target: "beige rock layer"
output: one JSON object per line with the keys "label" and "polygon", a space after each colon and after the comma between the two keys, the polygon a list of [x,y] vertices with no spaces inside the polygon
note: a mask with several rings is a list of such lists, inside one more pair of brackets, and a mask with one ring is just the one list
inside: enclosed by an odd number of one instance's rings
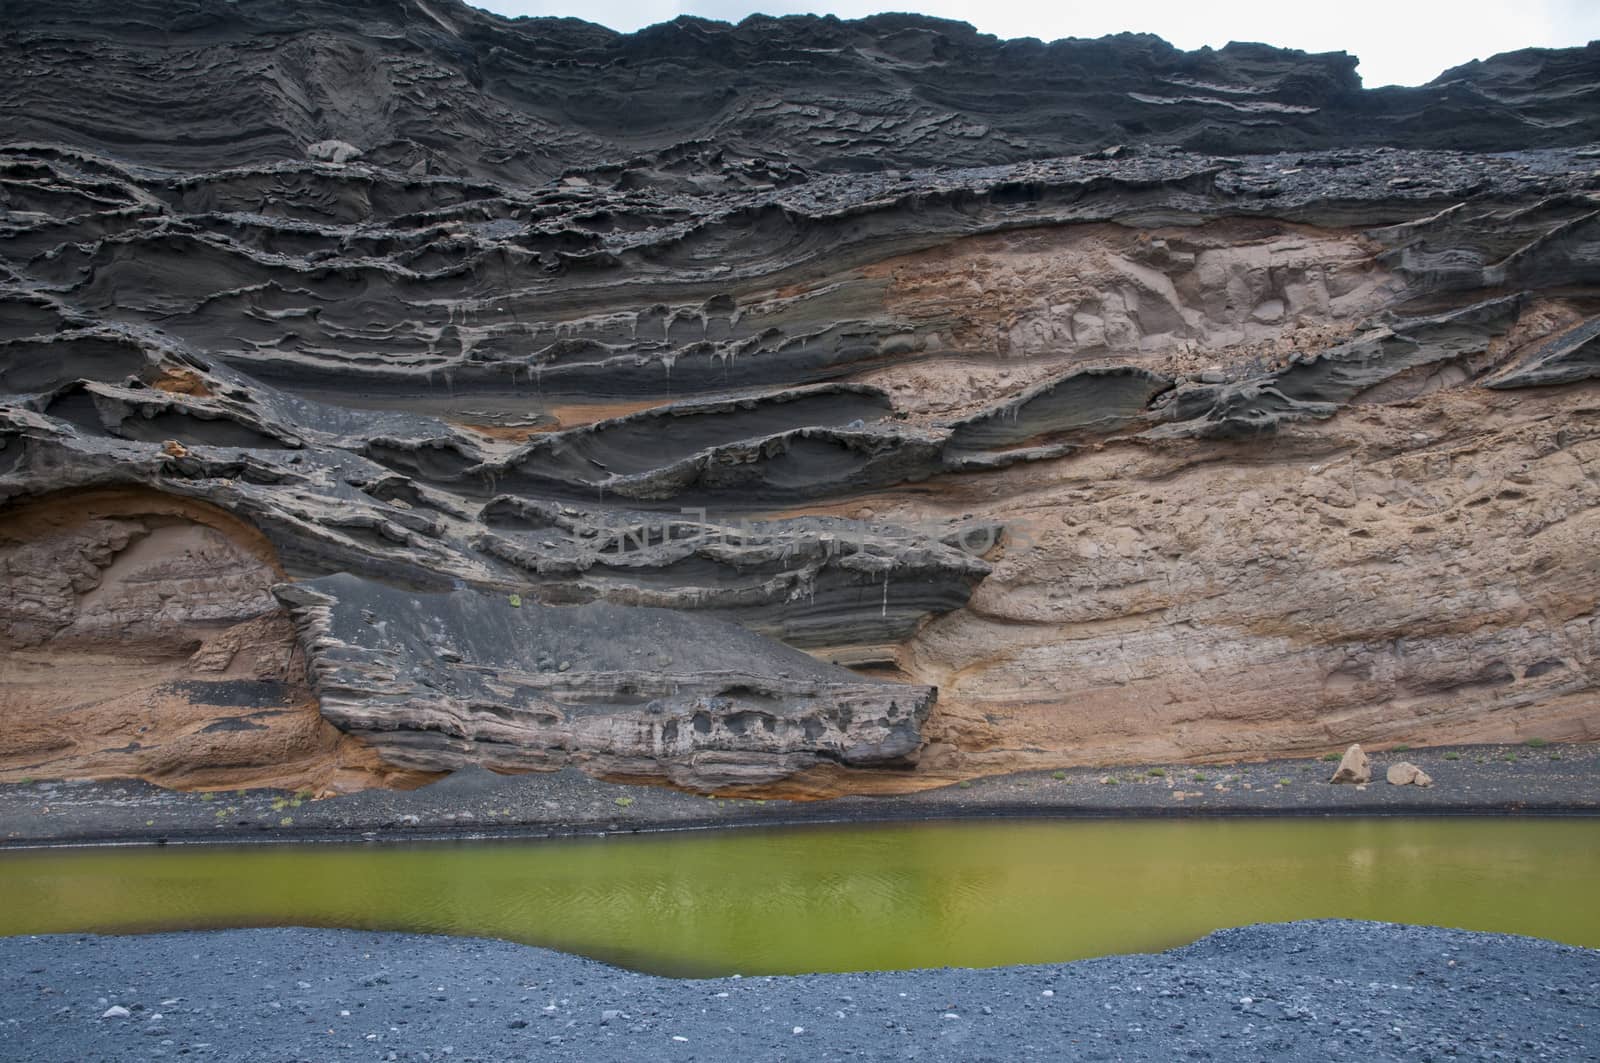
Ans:
{"label": "beige rock layer", "polygon": [[965,415],[1077,363],[1129,362],[1167,373],[1185,373],[1220,364],[1274,363],[1296,350],[1318,349],[1347,336],[1357,321],[1390,302],[1402,285],[1376,262],[1375,246],[1359,233],[1263,219],[1227,219],[1194,226],[1150,229],[1098,224],[1040,228],[957,240],[931,250],[887,260],[860,272],[864,278],[886,282],[884,309],[917,326],[921,358],[860,378],[886,388],[914,419]]}
{"label": "beige rock layer", "polygon": [[[1233,757],[1323,750],[1349,741],[1433,743],[1600,737],[1600,575],[1592,545],[1600,539],[1600,399],[1589,386],[1505,395],[1474,389],[1441,391],[1404,402],[1358,406],[1322,424],[1284,430],[1268,441],[1196,448],[1125,442],[951,484],[945,504],[1010,523],[1009,542],[967,608],[932,621],[900,654],[905,676],[941,688],[926,763],[990,770],[1008,766]],[[870,504],[893,515],[898,501],[885,497]]]}
{"label": "beige rock layer", "polygon": [[368,749],[322,720],[288,616],[268,591],[282,576],[270,547],[258,532],[218,508],[149,491],[111,490],[76,494],[10,508],[0,520],[0,779],[136,777],[181,789],[268,786],[329,792],[411,783],[411,776],[384,767]]}
{"label": "beige rock layer", "polygon": [[[836,512],[896,520],[967,514],[1009,526],[993,570],[965,608],[935,619],[896,653],[902,677],[941,689],[921,770],[931,780],[1024,767],[1168,760],[1209,760],[1318,751],[1350,742],[1476,742],[1600,738],[1600,574],[1592,544],[1600,540],[1600,394],[1591,383],[1499,393],[1473,383],[1594,313],[1591,299],[1529,300],[1509,334],[1450,362],[1402,374],[1360,394],[1330,420],[1286,425],[1261,440],[1204,443],[1113,437],[1073,454],[856,500]],[[1181,231],[1136,232],[1108,225],[976,238],[884,264],[892,306],[922,321],[943,322],[923,360],[876,371],[868,377],[919,418],[955,416],[1059,371],[1064,361],[1143,365],[1182,377],[1206,369],[1232,377],[1344,339],[1353,320],[1407,298],[1360,235],[1264,221],[1224,221]]]}

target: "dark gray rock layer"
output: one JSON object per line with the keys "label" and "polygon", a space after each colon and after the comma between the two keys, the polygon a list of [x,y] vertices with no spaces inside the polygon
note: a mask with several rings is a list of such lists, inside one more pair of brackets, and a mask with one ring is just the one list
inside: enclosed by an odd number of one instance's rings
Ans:
{"label": "dark gray rock layer", "polygon": [[[1158,143],[1214,154],[1404,145],[1494,151],[1581,143],[1600,137],[1596,49],[1526,50],[1454,68],[1422,88],[1363,90],[1354,57],[1240,44],[1185,53],[1148,34],[1058,41],[998,40],[959,23],[911,15],[884,15],[847,23],[834,18],[753,16],[735,26],[687,16],[628,35],[570,19],[505,19],[451,0],[372,0],[304,3],[144,0],[109,11],[89,0],[15,0],[8,9],[4,44],[14,76],[0,92],[16,140],[71,142],[145,163],[195,169],[314,157],[342,162],[355,156],[395,170],[517,182],[592,170],[623,184],[693,188],[705,181],[743,186],[782,185],[813,171],[877,171],[940,165],[980,165],[1086,152],[1125,143]],[[275,185],[240,176],[234,186],[269,192]],[[439,199],[400,192],[400,200],[436,208]],[[445,201],[468,202],[484,190],[467,186]]]}
{"label": "dark gray rock layer", "polygon": [[599,604],[555,607],[466,589],[443,595],[416,594],[341,575],[279,587],[302,636],[324,715],[343,731],[364,738],[388,763],[425,772],[479,765],[503,771],[553,770],[574,762],[611,777],[663,778],[691,787],[716,788],[773,783],[826,759],[848,767],[914,763],[934,692],[928,688],[866,680],[731,624],[675,611]]}

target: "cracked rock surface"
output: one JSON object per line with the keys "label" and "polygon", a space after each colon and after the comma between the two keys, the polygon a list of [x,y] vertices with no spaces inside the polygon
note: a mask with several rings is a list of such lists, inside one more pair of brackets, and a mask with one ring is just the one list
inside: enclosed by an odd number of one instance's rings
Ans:
{"label": "cracked rock surface", "polygon": [[[504,771],[564,768],[704,790],[826,793],[923,787],[972,774],[1082,764],[1291,754],[1334,744],[1596,738],[1600,595],[1600,340],[1600,54],[1593,48],[1498,55],[1415,89],[1361,90],[1350,58],[1240,45],[1185,54],[1149,37],[1003,42],[920,16],[677,21],[627,36],[571,20],[505,20],[456,3],[164,3],[16,3],[0,44],[15,77],[0,88],[0,697],[7,723],[0,778],[130,774],[178,785],[405,786],[473,763]],[[65,689],[52,675],[71,654],[94,654],[104,691]]]}

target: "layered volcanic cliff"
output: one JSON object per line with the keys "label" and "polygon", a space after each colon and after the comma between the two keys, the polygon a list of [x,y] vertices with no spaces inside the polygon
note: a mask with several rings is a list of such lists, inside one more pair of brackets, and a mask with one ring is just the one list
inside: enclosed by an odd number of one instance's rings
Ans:
{"label": "layered volcanic cliff", "polygon": [[472,764],[510,772],[564,767],[706,791],[806,795],[913,787],[1008,768],[1293,753],[1344,743],[1600,738],[1600,71],[1600,47],[1512,53],[1450,71],[1423,88],[1363,90],[1352,58],[1244,45],[1182,53],[1151,37],[1005,42],[926,17],[682,19],[627,36],[573,20],[505,20],[452,1],[14,0],[0,39],[0,410],[0,778],[123,774],[175,785],[405,786]]}

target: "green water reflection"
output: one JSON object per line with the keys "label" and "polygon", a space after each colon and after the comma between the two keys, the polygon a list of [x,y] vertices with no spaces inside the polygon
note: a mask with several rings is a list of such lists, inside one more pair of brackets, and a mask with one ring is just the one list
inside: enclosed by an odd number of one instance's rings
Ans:
{"label": "green water reflection", "polygon": [[1265,820],[1006,822],[807,828],[545,841],[407,845],[216,847],[27,852],[0,855],[0,934],[288,925],[366,928],[493,936],[562,949],[634,968],[669,974],[767,973],[1035,963],[1173,947],[1218,928],[1255,922],[1327,917],[1378,919],[1520,933],[1600,947],[1600,820],[1297,819]]}

